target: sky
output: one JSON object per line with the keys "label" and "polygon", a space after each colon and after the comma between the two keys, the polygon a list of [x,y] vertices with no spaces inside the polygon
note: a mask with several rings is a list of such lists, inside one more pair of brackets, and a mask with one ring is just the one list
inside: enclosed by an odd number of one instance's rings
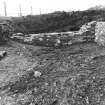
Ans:
{"label": "sky", "polygon": [[[91,7],[98,5],[105,5],[105,0],[5,0],[7,8],[7,15],[10,16],[18,16],[19,14],[19,6],[21,7],[22,15],[27,15],[31,13],[31,6],[32,8],[33,15],[43,13],[48,13],[56,11],[64,11],[79,10],[85,10]],[[4,0],[0,0],[0,15],[3,16],[4,16],[4,4],[3,6]]]}

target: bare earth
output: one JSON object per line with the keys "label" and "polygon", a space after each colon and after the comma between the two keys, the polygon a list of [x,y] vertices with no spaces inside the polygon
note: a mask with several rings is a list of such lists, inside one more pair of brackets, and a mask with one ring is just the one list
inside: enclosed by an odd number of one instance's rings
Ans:
{"label": "bare earth", "polygon": [[[40,47],[22,44],[15,42],[11,41],[13,42],[8,43],[8,45],[0,46],[0,51],[4,50],[7,51],[7,56],[3,59],[0,62],[0,105],[105,105],[105,48],[101,46],[99,46],[95,43],[87,43],[75,44],[66,48],[58,49],[44,47]],[[39,77],[35,77],[34,74],[35,71],[39,71],[42,75]]]}

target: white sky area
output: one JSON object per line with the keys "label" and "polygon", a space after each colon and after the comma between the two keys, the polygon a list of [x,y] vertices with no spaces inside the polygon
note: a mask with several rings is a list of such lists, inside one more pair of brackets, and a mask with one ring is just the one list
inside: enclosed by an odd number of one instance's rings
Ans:
{"label": "white sky area", "polygon": [[[40,14],[40,10],[42,14],[43,13],[49,13],[55,11],[61,11],[65,10],[63,11],[79,10],[85,10],[91,7],[98,5],[105,5],[105,0],[5,0],[7,7],[7,12],[8,16],[18,16],[19,12],[19,5],[21,5],[22,15],[27,15],[31,13],[31,7],[32,5],[32,10],[34,15],[36,14]],[[0,0],[0,15],[3,16],[4,16],[4,6],[3,4],[4,0]]]}

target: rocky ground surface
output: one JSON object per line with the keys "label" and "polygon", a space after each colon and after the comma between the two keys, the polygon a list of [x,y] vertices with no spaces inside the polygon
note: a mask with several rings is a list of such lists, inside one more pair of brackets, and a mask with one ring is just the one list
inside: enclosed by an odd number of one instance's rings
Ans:
{"label": "rocky ground surface", "polygon": [[41,47],[33,46],[31,45],[21,44],[17,42],[11,41],[6,45],[0,46],[0,51],[4,50],[7,51],[7,56],[4,57],[0,62],[0,105],[105,105],[105,47],[100,46],[96,43],[91,42],[87,43],[86,42],[82,43],[74,44],[68,47],[57,48]]}

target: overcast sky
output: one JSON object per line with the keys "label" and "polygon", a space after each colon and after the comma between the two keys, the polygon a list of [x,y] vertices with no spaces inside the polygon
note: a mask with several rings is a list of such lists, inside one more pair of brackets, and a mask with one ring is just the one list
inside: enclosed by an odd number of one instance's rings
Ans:
{"label": "overcast sky", "polygon": [[[55,11],[59,11],[60,9],[60,11],[65,10],[65,11],[76,10],[85,10],[96,5],[105,5],[105,0],[5,0],[6,1],[7,9],[8,16],[18,16],[19,12],[19,5],[21,5],[22,13],[24,15],[30,14],[31,12],[31,7],[32,5],[33,14],[39,14],[41,10],[41,13],[46,13]],[[0,15],[4,15],[4,6],[3,4],[4,0],[1,0],[0,1]]]}

